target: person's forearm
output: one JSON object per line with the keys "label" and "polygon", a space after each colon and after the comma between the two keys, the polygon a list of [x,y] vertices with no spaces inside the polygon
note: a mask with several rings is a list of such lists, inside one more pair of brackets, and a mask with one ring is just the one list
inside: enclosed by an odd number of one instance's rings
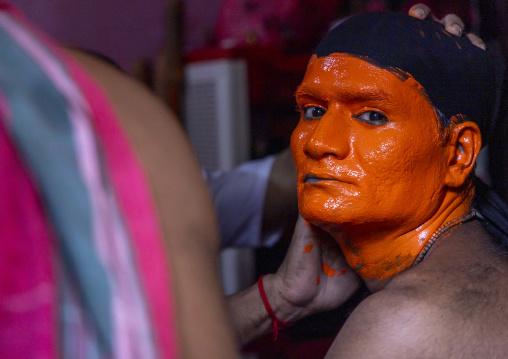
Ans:
{"label": "person's forearm", "polygon": [[[273,322],[265,307],[257,284],[245,290],[228,297],[227,302],[232,324],[238,340],[242,346],[272,331]],[[263,279],[265,293],[270,306],[279,320],[283,322],[293,322],[300,319],[300,311],[290,303],[284,300],[278,291],[274,280],[275,276],[272,274],[264,277]]]}
{"label": "person's forearm", "polygon": [[241,345],[245,345],[251,341],[269,333],[272,328],[272,321],[265,308],[260,295],[257,284],[247,289],[229,297],[227,301],[232,324],[238,340]]}

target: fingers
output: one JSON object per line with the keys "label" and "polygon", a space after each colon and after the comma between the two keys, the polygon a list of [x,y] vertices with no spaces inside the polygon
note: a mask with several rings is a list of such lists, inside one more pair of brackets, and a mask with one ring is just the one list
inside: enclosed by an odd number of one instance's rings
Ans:
{"label": "fingers", "polygon": [[437,20],[431,13],[431,9],[424,4],[419,3],[413,6],[409,11],[409,15],[423,20],[431,16],[435,20],[441,22],[445,27],[446,31],[457,36],[461,36],[464,32],[465,26],[461,18],[454,14],[450,14],[446,15],[443,19]]}
{"label": "fingers", "polygon": [[311,225],[299,214],[298,217],[297,221],[295,225],[294,236],[302,236],[300,235],[305,234],[308,232]]}
{"label": "fingers", "polygon": [[409,15],[423,20],[427,18],[431,13],[431,11],[429,7],[424,4],[419,3],[419,4],[414,5],[409,11]]}
{"label": "fingers", "polygon": [[479,37],[471,33],[466,34],[466,35],[473,45],[477,46],[484,50],[486,50],[486,45],[483,40]]}
{"label": "fingers", "polygon": [[319,243],[318,238],[316,235],[316,228],[315,228],[307,222],[299,215],[298,219],[296,223],[292,239],[290,246],[290,251],[294,251],[297,253],[304,252],[302,253],[310,252],[313,246]]}
{"label": "fingers", "polygon": [[[445,25],[445,30],[453,35],[460,36],[464,33],[465,25],[461,19],[461,18],[454,14],[447,14],[441,21],[442,24]],[[486,46],[482,39],[476,35],[471,33],[466,33],[466,37],[469,39],[472,44],[484,50],[486,49]]]}
{"label": "fingers", "polygon": [[314,237],[318,237],[327,233],[322,229],[313,225],[308,222],[299,214],[298,217],[295,227],[295,235],[297,232],[299,236]]}
{"label": "fingers", "polygon": [[[432,17],[436,21],[440,22],[445,26],[445,30],[451,34],[458,36],[462,36],[465,31],[465,25],[461,18],[454,14],[449,14],[444,17],[440,20],[436,19],[432,14],[430,8],[424,4],[419,3],[413,6],[409,11],[409,15],[423,20]],[[486,45],[481,38],[471,33],[466,33],[467,38],[471,41],[472,44],[484,50],[486,49]]]}
{"label": "fingers", "polygon": [[461,18],[454,14],[447,14],[441,21],[441,23],[445,26],[445,30],[448,32],[457,36],[462,36],[463,33],[465,28],[465,25],[461,19]]}

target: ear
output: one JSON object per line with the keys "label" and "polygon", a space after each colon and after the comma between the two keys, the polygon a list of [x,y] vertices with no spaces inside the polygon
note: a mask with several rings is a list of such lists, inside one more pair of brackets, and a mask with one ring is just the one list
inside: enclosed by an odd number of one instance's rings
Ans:
{"label": "ear", "polygon": [[464,184],[469,175],[473,171],[476,160],[481,148],[481,133],[479,128],[476,123],[469,121],[457,124],[452,127],[448,142],[449,153],[448,156],[448,169],[446,179],[446,184],[450,187],[457,188]]}

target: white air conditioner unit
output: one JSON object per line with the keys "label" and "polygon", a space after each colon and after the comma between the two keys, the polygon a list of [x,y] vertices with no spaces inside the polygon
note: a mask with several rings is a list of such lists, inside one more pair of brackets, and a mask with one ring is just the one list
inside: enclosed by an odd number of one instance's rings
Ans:
{"label": "white air conditioner unit", "polygon": [[[203,168],[207,170],[229,170],[241,163],[250,159],[250,123],[248,93],[247,71],[245,62],[241,60],[214,60],[191,63],[185,66],[184,81],[184,121],[186,129]],[[249,286],[255,281],[255,250],[243,248],[229,248],[222,251],[220,260],[222,277],[225,294],[229,295]]]}
{"label": "white air conditioner unit", "polygon": [[247,72],[245,62],[240,60],[215,60],[188,64],[185,68],[185,74],[184,119],[186,128],[203,167],[208,170],[229,170],[250,158],[250,123],[247,81]]}

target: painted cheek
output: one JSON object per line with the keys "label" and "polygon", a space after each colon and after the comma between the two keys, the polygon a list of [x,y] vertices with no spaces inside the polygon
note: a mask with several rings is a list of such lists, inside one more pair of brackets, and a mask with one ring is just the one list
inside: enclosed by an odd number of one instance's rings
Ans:
{"label": "painted cheek", "polygon": [[358,148],[359,157],[364,159],[367,163],[373,163],[385,160],[393,156],[394,149],[396,146],[396,142],[392,136],[384,138],[383,134],[374,133],[376,134],[363,139],[356,147]]}
{"label": "painted cheek", "polygon": [[377,189],[377,193],[381,194],[385,193],[387,196],[392,193],[391,187],[405,180],[409,172],[410,165],[407,160],[409,155],[405,148],[400,148],[391,136],[384,140],[382,135],[377,138],[373,138],[363,139],[362,143],[357,145],[357,157],[360,165],[366,173],[362,182],[362,186]]}
{"label": "painted cheek", "polygon": [[[439,153],[439,137],[433,111],[428,103],[420,97],[410,96],[401,96],[402,104],[412,104],[403,107],[401,112],[407,115],[396,124],[379,131],[370,138],[363,138],[361,143],[357,144],[360,159],[369,172],[368,178],[377,184],[379,190],[383,187],[390,193],[397,193],[397,191],[405,191],[409,196],[417,187],[423,197],[427,197],[426,192],[435,190],[434,186],[426,183],[425,177],[434,178],[436,174],[436,149]],[[420,202],[420,206],[425,204]]]}

